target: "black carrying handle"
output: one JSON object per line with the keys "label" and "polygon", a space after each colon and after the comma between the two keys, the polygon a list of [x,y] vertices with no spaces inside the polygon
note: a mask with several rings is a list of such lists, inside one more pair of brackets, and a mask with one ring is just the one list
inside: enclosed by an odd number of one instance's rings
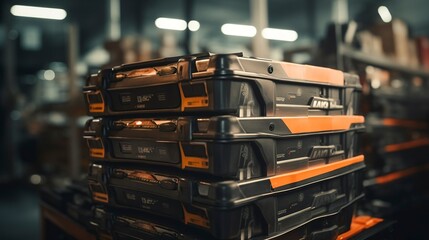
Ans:
{"label": "black carrying handle", "polygon": [[342,195],[338,193],[337,189],[331,189],[333,190],[321,192],[315,195],[314,194],[313,200],[312,207],[316,208],[330,204],[331,204],[337,201],[339,197],[343,196]]}
{"label": "black carrying handle", "polygon": [[213,55],[212,53],[207,52],[205,53],[201,53],[182,56],[180,56],[164,58],[157,59],[150,61],[139,62],[127,64],[123,64],[112,68],[113,72],[126,71],[134,70],[140,68],[144,68],[157,67],[161,65],[166,65],[170,64],[175,63],[182,59],[196,59],[207,58]]}
{"label": "black carrying handle", "polygon": [[338,226],[336,225],[334,225],[334,226],[316,231],[312,232],[309,237],[309,239],[314,240],[323,240],[334,239],[338,236],[339,230]]}

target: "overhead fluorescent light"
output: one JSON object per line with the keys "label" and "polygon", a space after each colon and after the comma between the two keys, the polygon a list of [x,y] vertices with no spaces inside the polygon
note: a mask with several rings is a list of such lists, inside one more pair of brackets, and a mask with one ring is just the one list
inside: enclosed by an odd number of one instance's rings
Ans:
{"label": "overhead fluorescent light", "polygon": [[42,79],[50,81],[55,79],[55,72],[53,70],[47,69],[49,70],[45,70],[43,74],[43,75],[44,78]]}
{"label": "overhead fluorescent light", "polygon": [[83,58],[86,63],[91,66],[100,66],[107,63],[110,59],[110,55],[109,54],[104,48],[100,47],[97,47],[88,52]]}
{"label": "overhead fluorescent light", "polygon": [[387,23],[391,22],[392,18],[392,16],[389,10],[386,6],[381,6],[378,8],[378,12],[383,22]]}
{"label": "overhead fluorescent light", "polygon": [[270,28],[266,28],[262,30],[262,36],[266,39],[284,41],[293,42],[297,40],[298,36],[297,32],[293,30],[282,29]]}
{"label": "overhead fluorescent light", "polygon": [[17,5],[15,5],[11,7],[10,11],[12,15],[16,16],[25,17],[38,18],[47,19],[58,20],[62,20],[67,16],[67,12],[64,9],[54,8],[39,7],[31,6]]}
{"label": "overhead fluorescent light", "polygon": [[166,29],[171,30],[182,31],[186,29],[187,27],[187,22],[181,19],[168,18],[160,17],[162,18],[157,18],[155,21],[155,26],[161,29]]}
{"label": "overhead fluorescent light", "polygon": [[191,31],[195,31],[199,30],[200,26],[200,23],[199,22],[195,20],[190,20],[192,21],[189,21],[188,25],[188,29]]}
{"label": "overhead fluorescent light", "polygon": [[228,35],[234,36],[249,37],[253,37],[256,35],[257,31],[255,27],[250,25],[246,25],[234,24],[227,23],[227,24],[222,25],[221,30],[223,34]]}

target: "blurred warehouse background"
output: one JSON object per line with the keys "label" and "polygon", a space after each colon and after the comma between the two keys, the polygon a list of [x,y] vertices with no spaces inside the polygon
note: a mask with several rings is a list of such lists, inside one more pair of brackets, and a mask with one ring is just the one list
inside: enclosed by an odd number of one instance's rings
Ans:
{"label": "blurred warehouse background", "polygon": [[[247,56],[252,56],[331,67],[358,73],[364,82],[364,94],[389,82],[389,69],[396,69],[418,77],[414,79],[416,87],[429,76],[429,16],[427,12],[429,2],[424,0],[260,0],[177,0],[96,0],[92,1],[72,0],[55,1],[51,0],[5,0],[0,3],[0,183],[2,190],[0,197],[0,235],[2,239],[36,239],[40,234],[38,188],[42,185],[61,185],[86,174],[88,163],[81,132],[87,119],[81,89],[88,74],[95,73],[98,69],[136,61],[201,52],[227,53],[242,52]],[[26,8],[26,6],[49,8],[53,9]],[[365,105],[367,112],[372,111],[370,105]],[[426,115],[418,118],[427,121]],[[32,17],[27,14],[40,14]]]}

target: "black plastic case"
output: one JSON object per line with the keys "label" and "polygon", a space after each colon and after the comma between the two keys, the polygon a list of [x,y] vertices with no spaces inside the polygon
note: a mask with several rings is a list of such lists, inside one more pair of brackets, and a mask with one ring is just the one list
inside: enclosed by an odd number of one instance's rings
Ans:
{"label": "black plastic case", "polygon": [[414,195],[425,194],[429,193],[429,183],[428,178],[429,168],[429,164],[425,163],[390,173],[370,179],[366,179],[364,183],[366,187],[366,191],[369,199],[375,198],[384,199],[389,199],[393,201],[397,200],[401,198],[410,198]]}
{"label": "black plastic case", "polygon": [[94,116],[101,116],[162,113],[167,114],[175,114],[182,113],[186,115],[207,114],[217,115],[222,114],[229,114],[242,117],[259,116],[296,116],[319,115],[353,115],[357,113],[361,86],[358,77],[336,70],[312,66],[295,64],[262,59],[244,57],[240,54],[197,54],[194,55],[168,58],[123,65],[109,69],[105,69],[89,77],[83,91],[89,115]]}
{"label": "black plastic case", "polygon": [[380,113],[382,117],[389,118],[407,119],[422,120],[429,120],[429,106],[426,104],[429,100],[427,93],[425,90],[418,93],[410,91],[400,91],[390,88],[385,90],[376,92],[371,95],[372,110]]}
{"label": "black plastic case", "polygon": [[[107,209],[99,207],[95,211],[94,223],[96,223],[98,235],[108,235],[113,240],[132,239],[175,240],[211,240],[216,239],[211,236],[197,229],[191,229],[185,225],[172,222],[170,220],[147,214],[137,214],[131,211],[123,211],[115,209]],[[338,235],[349,230],[356,203],[352,202],[343,207],[337,212],[321,216],[313,219],[299,226],[288,229],[280,234],[267,237],[255,237],[250,239],[254,240],[258,239],[273,239],[277,240],[284,239],[317,240],[335,240]],[[244,237],[236,239],[249,239]]]}
{"label": "black plastic case", "polygon": [[360,133],[364,131],[363,116],[324,116],[281,118],[276,117],[268,118],[239,118],[231,116],[218,116],[209,118],[186,117],[159,119],[112,119],[104,118],[88,120],[84,134],[88,145],[91,159],[96,161],[133,162],[175,167],[194,172],[199,172],[225,178],[242,180],[284,173],[308,168],[317,165],[326,164],[356,156],[360,154]]}
{"label": "black plastic case", "polygon": [[426,158],[429,154],[429,141],[428,126],[427,122],[387,118],[383,119],[377,118],[371,116],[366,118],[366,133],[361,137],[366,140],[364,146],[366,157],[366,161],[368,168],[367,174],[369,178],[375,177],[426,163]]}
{"label": "black plastic case", "polygon": [[429,146],[429,127],[426,121],[417,121],[394,119],[389,118],[381,119],[370,117],[368,117],[366,123],[368,137],[372,142],[371,146],[373,147],[375,152],[380,153],[391,153],[421,147],[425,147]]}
{"label": "black plastic case", "polygon": [[[242,236],[248,238],[265,234],[270,235],[282,232],[319,216],[335,212],[345,205],[363,196],[362,181],[363,155],[350,159],[322,166],[267,178],[243,181],[223,181],[211,179],[202,180],[195,176],[176,175],[170,171],[152,170],[93,164],[90,169],[89,180],[89,186],[96,202],[106,203],[110,206],[137,210],[169,218],[206,231],[216,238],[229,239],[236,239]],[[98,196],[105,194],[105,201],[100,201]],[[99,185],[103,186],[103,192],[99,192]]]}

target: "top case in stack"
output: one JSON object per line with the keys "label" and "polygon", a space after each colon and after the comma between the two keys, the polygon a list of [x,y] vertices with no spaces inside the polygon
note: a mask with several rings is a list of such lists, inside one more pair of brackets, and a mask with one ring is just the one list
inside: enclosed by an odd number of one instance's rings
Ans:
{"label": "top case in stack", "polygon": [[145,114],[149,116],[154,114],[185,115],[232,115],[240,117],[277,116],[338,115],[355,115],[361,86],[357,76],[346,74],[340,71],[330,69],[255,58],[247,58],[239,54],[199,54],[182,57],[176,57],[123,65],[109,69],[103,70],[89,78],[84,89],[88,111],[90,116],[109,116]]}

